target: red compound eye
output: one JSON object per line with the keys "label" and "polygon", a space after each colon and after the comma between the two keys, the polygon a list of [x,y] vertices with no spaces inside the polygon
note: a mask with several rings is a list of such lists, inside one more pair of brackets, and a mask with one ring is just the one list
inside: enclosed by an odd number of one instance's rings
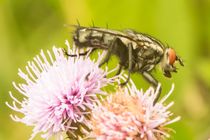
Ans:
{"label": "red compound eye", "polygon": [[174,50],[175,49],[169,48],[168,54],[169,62],[170,65],[173,65],[176,59],[176,54]]}

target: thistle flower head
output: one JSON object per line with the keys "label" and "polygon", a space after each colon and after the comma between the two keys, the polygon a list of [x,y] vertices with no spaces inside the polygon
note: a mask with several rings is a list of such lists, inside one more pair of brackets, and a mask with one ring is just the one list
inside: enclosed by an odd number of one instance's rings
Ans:
{"label": "thistle flower head", "polygon": [[173,105],[173,101],[167,105],[164,105],[164,101],[166,100],[173,90],[174,86],[173,85],[170,92],[158,102],[154,106],[153,103],[157,94],[157,93],[153,88],[149,88],[145,93],[136,89],[135,85],[131,81],[131,86],[126,87],[128,88],[121,89],[115,94],[109,96],[104,102],[99,105],[96,105],[93,111],[91,119],[90,128],[92,129],[92,133],[90,133],[90,137],[93,137],[99,140],[113,140],[117,139],[122,140],[159,140],[164,138],[169,137],[168,130],[165,126],[169,124],[179,120],[181,117],[177,117],[171,120],[172,113],[167,109]]}
{"label": "thistle flower head", "polygon": [[[62,132],[65,132],[76,129],[75,127],[70,124],[78,122],[86,126],[86,114],[88,114],[93,107],[93,103],[99,102],[98,101],[97,95],[104,94],[104,92],[100,89],[110,83],[112,79],[105,78],[108,73],[107,69],[104,71],[98,67],[100,59],[96,62],[92,60],[86,56],[82,57],[81,56],[73,57],[67,57],[64,52],[60,49],[53,47],[53,54],[47,51],[48,57],[41,51],[40,55],[37,55],[32,62],[28,62],[25,73],[20,70],[18,74],[25,82],[20,84],[13,83],[15,89],[25,96],[21,102],[13,96],[10,91],[10,95],[14,101],[13,100],[13,105],[6,103],[10,108],[14,110],[23,114],[23,117],[18,117],[15,115],[11,115],[12,119],[16,121],[21,122],[34,127],[33,132],[31,139],[38,133],[43,133],[42,137],[47,139],[53,135],[57,135],[62,139]],[[69,49],[69,53],[78,53],[78,51],[74,49],[70,49],[68,42],[66,42]]]}

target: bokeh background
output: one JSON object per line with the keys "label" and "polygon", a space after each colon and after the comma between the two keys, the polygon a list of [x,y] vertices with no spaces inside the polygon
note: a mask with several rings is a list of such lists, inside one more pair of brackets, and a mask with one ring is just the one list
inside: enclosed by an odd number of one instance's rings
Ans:
{"label": "bokeh background", "polygon": [[[65,48],[64,43],[66,39],[71,40],[73,28],[64,26],[64,24],[77,24],[77,19],[83,26],[91,26],[93,21],[96,26],[105,27],[107,23],[109,28],[121,30],[128,28],[141,32],[147,33],[154,36],[163,42],[168,44],[175,49],[178,54],[184,60],[185,66],[179,68],[178,73],[173,75],[171,79],[165,78],[159,69],[153,71],[153,75],[163,84],[163,95],[170,90],[172,83],[175,83],[175,89],[168,101],[175,101],[175,105],[171,109],[177,116],[179,115],[183,118],[178,122],[169,126],[176,131],[170,139],[175,140],[207,140],[210,136],[210,49],[210,0],[175,0],[171,1],[167,0],[114,0],[106,0],[102,1],[96,0],[20,0],[0,0],[0,140],[14,140],[18,139],[25,140],[29,138],[33,129],[20,123],[13,122],[8,115],[15,113],[5,105],[5,101],[11,102],[8,91],[12,90],[16,97],[20,96],[12,86],[12,81],[21,81],[17,74],[18,68],[24,69],[28,60],[30,60],[43,49],[45,51],[54,45]],[[147,89],[149,85],[140,75],[134,74],[132,77],[139,88]],[[38,135],[35,140],[41,139]],[[111,65],[115,65],[116,61]]]}

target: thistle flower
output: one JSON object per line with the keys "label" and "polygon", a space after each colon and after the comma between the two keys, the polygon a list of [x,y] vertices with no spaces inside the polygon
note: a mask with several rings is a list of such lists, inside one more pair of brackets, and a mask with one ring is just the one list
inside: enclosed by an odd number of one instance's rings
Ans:
{"label": "thistle flower", "polygon": [[153,88],[149,88],[144,94],[142,90],[141,91],[137,90],[133,82],[131,80],[131,85],[124,89],[120,89],[117,93],[109,96],[107,98],[104,102],[99,105],[95,105],[95,107],[92,114],[90,126],[89,126],[92,130],[88,137],[95,138],[98,140],[117,140],[115,139],[122,140],[159,140],[170,137],[168,133],[169,127],[167,130],[166,126],[181,119],[178,117],[171,119],[172,114],[168,109],[172,106],[174,102],[169,103],[168,105],[164,105],[164,102],[172,92],[174,88],[173,84],[171,91],[164,97],[160,101],[153,105],[154,100],[157,95],[157,90],[156,92]]}
{"label": "thistle flower", "polygon": [[[73,57],[66,57],[64,52],[60,49],[53,47],[54,56],[47,50],[48,56],[47,56],[41,51],[40,55],[35,57],[33,62],[28,62],[28,65],[26,67],[26,73],[22,72],[19,68],[19,75],[26,83],[17,84],[13,82],[15,89],[25,96],[21,102],[10,93],[10,97],[14,100],[12,105],[5,103],[12,109],[23,114],[22,118],[12,115],[11,116],[14,121],[25,123],[26,125],[33,126],[33,133],[30,138],[33,139],[37,133],[42,133],[42,137],[47,139],[53,135],[57,135],[62,140],[62,132],[69,132],[77,129],[77,125],[74,124],[78,122],[83,125],[86,125],[86,116],[90,111],[93,107],[93,103],[99,102],[97,96],[105,93],[100,89],[113,81],[105,77],[108,73],[107,69],[103,70],[98,67],[100,59],[96,62],[92,60],[86,56],[82,57],[81,56]],[[69,53],[79,53],[74,49],[70,49],[68,42],[65,42],[69,49],[68,48]]]}

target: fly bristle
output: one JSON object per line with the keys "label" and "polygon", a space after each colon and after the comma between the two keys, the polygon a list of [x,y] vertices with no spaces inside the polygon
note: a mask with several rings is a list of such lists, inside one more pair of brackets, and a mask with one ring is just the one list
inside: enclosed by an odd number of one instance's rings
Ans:
{"label": "fly bristle", "polygon": [[91,20],[92,24],[93,29],[95,26],[93,19]]}
{"label": "fly bristle", "polygon": [[106,23],[106,29],[110,28],[108,27],[108,23]]}
{"label": "fly bristle", "polygon": [[78,19],[76,19],[77,25],[79,28],[80,26],[80,24]]}

